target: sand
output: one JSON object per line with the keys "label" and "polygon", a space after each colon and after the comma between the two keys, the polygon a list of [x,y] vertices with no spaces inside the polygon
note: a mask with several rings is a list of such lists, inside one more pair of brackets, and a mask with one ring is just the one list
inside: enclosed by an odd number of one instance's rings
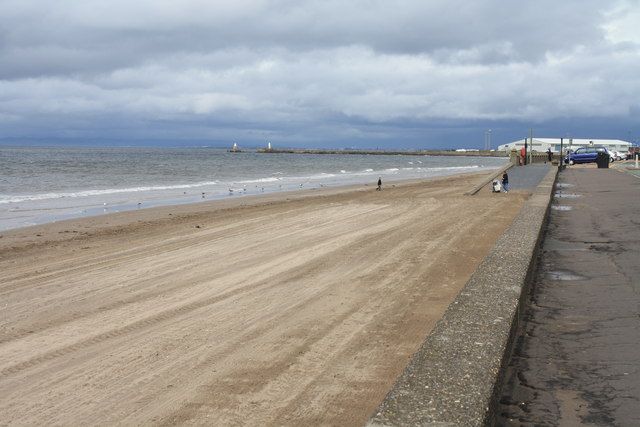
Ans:
{"label": "sand", "polygon": [[108,424],[307,425],[311,424],[362,425],[377,406],[418,347],[498,237],[515,217],[527,195],[523,193],[461,195],[483,177],[479,175],[389,186],[379,193],[373,186],[229,200],[224,202],[160,208],[58,223],[1,233],[0,249],[0,424]]}

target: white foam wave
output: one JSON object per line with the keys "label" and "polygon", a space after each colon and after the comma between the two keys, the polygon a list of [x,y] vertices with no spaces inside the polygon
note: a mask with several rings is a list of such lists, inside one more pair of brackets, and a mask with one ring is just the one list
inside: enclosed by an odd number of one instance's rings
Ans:
{"label": "white foam wave", "polygon": [[281,178],[270,177],[268,178],[261,178],[257,179],[249,180],[238,181],[238,183],[244,184],[253,183],[260,183],[277,182],[281,180]]}
{"label": "white foam wave", "polygon": [[433,171],[448,170],[461,170],[479,168],[479,166],[477,165],[472,165],[468,166],[464,166],[444,167],[439,167],[425,168],[425,169]]}
{"label": "white foam wave", "polygon": [[28,201],[48,200],[52,199],[73,198],[77,198],[104,195],[144,192],[165,190],[184,189],[195,188],[218,184],[218,181],[210,181],[191,184],[185,184],[158,186],[144,186],[127,188],[115,189],[88,190],[73,192],[49,193],[26,195],[22,195],[0,196],[0,204],[17,203]]}

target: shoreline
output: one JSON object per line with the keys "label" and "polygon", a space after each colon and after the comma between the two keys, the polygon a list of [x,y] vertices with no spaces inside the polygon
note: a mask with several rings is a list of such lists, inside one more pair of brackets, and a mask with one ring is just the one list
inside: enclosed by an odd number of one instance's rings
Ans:
{"label": "shoreline", "polygon": [[[0,232],[55,221],[158,206],[176,205],[312,188],[337,187],[375,182],[380,175],[385,183],[495,169],[507,160],[503,158],[475,157],[373,156],[300,156],[289,154],[266,156],[255,153],[232,154],[218,150],[142,150],[80,151],[78,165],[63,173],[56,169],[55,164],[47,161],[47,155],[52,154],[62,161],[72,161],[74,154],[73,150],[48,151],[23,149],[3,154],[3,161],[10,165],[8,178],[0,187]],[[36,177],[28,171],[31,160],[43,163],[41,174]]]}
{"label": "shoreline", "polygon": [[[325,197],[345,193],[374,190],[376,185],[372,184],[351,184],[331,187],[315,188],[236,196],[183,203],[162,205],[115,212],[110,212],[49,222],[23,227],[0,230],[0,253],[9,245],[19,243],[24,239],[28,239],[29,244],[36,244],[45,241],[58,241],[60,236],[51,236],[52,232],[64,235],[67,228],[77,228],[95,231],[100,228],[114,228],[127,226],[139,221],[164,221],[176,218],[194,217],[212,212],[247,207],[253,207],[314,197]],[[383,183],[383,189],[387,187],[400,187],[438,182],[444,180],[458,180],[464,178],[480,178],[495,172],[486,170],[420,179],[411,179],[392,181],[388,184]]]}
{"label": "shoreline", "polygon": [[[327,189],[336,189],[347,187],[368,186],[368,182],[350,182],[340,183],[319,181],[314,183],[302,183],[294,185],[290,184],[276,188],[275,184],[265,185],[259,190],[257,185],[252,188],[234,186],[233,190],[217,193],[194,191],[179,194],[156,195],[152,192],[136,195],[123,193],[122,199],[113,199],[114,194],[107,195],[100,197],[95,195],[87,198],[79,198],[55,199],[54,202],[59,204],[63,200],[69,200],[70,205],[53,205],[49,207],[36,205],[41,201],[28,201],[22,203],[37,203],[32,207],[28,208],[21,204],[3,211],[3,219],[0,219],[0,234],[10,230],[40,225],[72,219],[86,218],[116,213],[136,211],[143,209],[224,201],[233,198],[262,197],[277,194],[285,194],[308,191],[323,191]],[[380,173],[384,182],[391,185],[408,181],[415,181],[454,177],[460,175],[480,173],[487,173],[496,169],[492,167],[484,167],[479,170],[472,168],[465,172],[449,169],[436,175],[425,177],[405,177],[397,178]],[[31,224],[15,226],[21,222],[31,222]],[[372,174],[372,182],[376,181],[378,174],[374,179]],[[13,212],[16,216],[9,216]]]}

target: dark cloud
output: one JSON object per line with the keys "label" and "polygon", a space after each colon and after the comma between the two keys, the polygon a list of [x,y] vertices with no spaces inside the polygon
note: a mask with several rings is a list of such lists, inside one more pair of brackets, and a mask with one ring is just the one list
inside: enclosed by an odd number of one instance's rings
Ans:
{"label": "dark cloud", "polygon": [[594,45],[603,41],[603,2],[591,0],[560,2],[545,0],[533,2],[513,2],[493,1],[471,2],[456,0],[423,2],[419,1],[342,1],[206,2],[153,2],[91,1],[62,5],[52,2],[15,0],[4,2],[1,11],[4,18],[2,51],[4,78],[77,72],[107,71],[125,66],[133,66],[153,60],[160,61],[168,55],[191,53],[203,54],[228,49],[266,49],[281,48],[295,52],[358,45],[386,54],[434,54],[441,59],[466,57],[469,62],[484,58],[489,62],[516,60],[538,61],[546,52],[567,50],[577,45]]}
{"label": "dark cloud", "polygon": [[[188,1],[91,1],[67,3],[21,0],[6,0],[0,6],[0,129],[5,136],[92,136],[103,133],[119,138],[225,138],[240,134],[249,140],[269,136],[291,141],[351,140],[447,140],[478,131],[475,123],[542,123],[560,118],[626,118],[636,115],[640,84],[634,72],[640,65],[640,38],[635,24],[640,6],[637,1],[604,2],[593,0],[517,2],[486,1],[292,1],[240,0],[232,2]],[[456,123],[440,129],[437,123]]]}

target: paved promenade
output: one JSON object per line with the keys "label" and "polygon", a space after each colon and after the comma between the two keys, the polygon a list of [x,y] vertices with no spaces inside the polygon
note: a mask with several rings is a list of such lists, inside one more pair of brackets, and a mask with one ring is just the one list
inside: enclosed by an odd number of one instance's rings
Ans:
{"label": "paved promenade", "polygon": [[551,164],[531,164],[533,165],[521,166],[514,166],[508,170],[510,186],[510,190],[530,190],[538,186],[541,181],[551,168]]}
{"label": "paved promenade", "polygon": [[497,420],[497,425],[574,425],[578,424],[640,426],[640,178],[622,170],[575,167],[561,172],[530,297],[507,373]]}

